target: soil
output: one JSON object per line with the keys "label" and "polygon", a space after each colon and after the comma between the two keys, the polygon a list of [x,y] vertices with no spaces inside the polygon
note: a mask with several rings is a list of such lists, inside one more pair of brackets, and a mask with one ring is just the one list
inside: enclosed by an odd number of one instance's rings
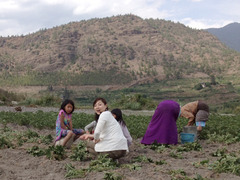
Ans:
{"label": "soil", "polygon": [[[110,172],[118,173],[124,177],[123,179],[130,180],[159,180],[184,179],[184,176],[180,175],[171,176],[170,172],[175,170],[176,171],[180,169],[186,172],[186,177],[192,178],[196,178],[199,173],[203,178],[225,180],[240,180],[240,176],[228,173],[216,173],[206,166],[195,167],[193,163],[201,162],[208,159],[210,164],[220,158],[209,155],[219,149],[226,148],[228,152],[239,153],[240,143],[230,144],[232,145],[226,145],[218,143],[209,143],[200,139],[199,143],[202,147],[201,151],[182,152],[182,159],[171,157],[169,152],[174,150],[172,149],[168,149],[161,153],[152,150],[148,147],[144,146],[139,143],[141,139],[134,139],[129,152],[125,157],[119,159],[119,163],[122,167],[125,164],[132,164],[133,157],[145,156],[153,160],[154,162],[164,160],[167,164],[159,165],[149,162],[145,163],[141,163],[142,166],[140,170],[131,170],[128,168],[118,168]],[[0,149],[0,180],[60,180],[65,179],[66,172],[65,167],[66,164],[71,163],[76,169],[87,168],[90,162],[91,161],[74,161],[69,158],[72,150],[70,149],[66,149],[68,157],[65,159],[60,161],[54,160],[50,160],[45,156],[35,157],[26,151],[34,145],[48,148],[48,145],[46,145],[35,143],[25,143],[21,146],[17,147],[14,149],[8,148]],[[90,173],[84,178],[77,178],[88,180],[88,179],[95,180],[103,179],[105,172],[97,172],[95,171]],[[55,130],[48,129],[40,130],[30,127],[31,131],[35,131],[40,135],[46,135],[51,134],[54,138],[55,134]],[[21,126],[14,124],[7,124],[8,127],[16,131],[25,131],[29,129],[29,127]],[[74,141],[73,147],[77,145],[80,140]],[[180,143],[174,147],[182,146]],[[0,128],[4,128],[2,124],[0,124]]]}

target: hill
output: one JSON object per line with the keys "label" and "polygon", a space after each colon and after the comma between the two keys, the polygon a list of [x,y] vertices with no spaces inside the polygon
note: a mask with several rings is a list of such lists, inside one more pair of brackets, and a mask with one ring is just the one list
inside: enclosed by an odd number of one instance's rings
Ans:
{"label": "hill", "polygon": [[240,54],[230,50],[224,45],[214,36],[203,30],[194,30],[179,23],[156,19],[145,19],[129,14],[131,15],[118,16],[99,19],[93,19],[86,21],[74,22],[49,29],[43,29],[35,33],[24,36],[0,37],[0,63],[1,85],[53,85],[122,85],[143,83],[166,79],[179,79],[187,77],[207,77],[211,75],[218,76],[232,75],[238,73]]}
{"label": "hill", "polygon": [[232,23],[220,28],[214,28],[206,29],[206,31],[210,32],[212,34],[218,38],[218,39],[224,43],[229,47],[239,52],[240,52],[240,23]]}

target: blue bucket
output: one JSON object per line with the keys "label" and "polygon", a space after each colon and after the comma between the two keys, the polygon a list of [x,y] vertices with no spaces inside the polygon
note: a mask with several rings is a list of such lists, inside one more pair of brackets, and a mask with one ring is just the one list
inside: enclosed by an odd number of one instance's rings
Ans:
{"label": "blue bucket", "polygon": [[187,133],[180,133],[180,137],[181,141],[182,144],[187,143],[189,143],[194,142],[195,136],[195,134]]}

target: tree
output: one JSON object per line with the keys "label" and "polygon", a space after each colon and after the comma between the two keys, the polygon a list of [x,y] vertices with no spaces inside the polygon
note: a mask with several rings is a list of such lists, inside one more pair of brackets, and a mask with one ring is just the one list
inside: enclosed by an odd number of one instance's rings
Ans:
{"label": "tree", "polygon": [[67,89],[67,87],[65,87],[63,94],[63,100],[71,98],[70,97],[70,93]]}

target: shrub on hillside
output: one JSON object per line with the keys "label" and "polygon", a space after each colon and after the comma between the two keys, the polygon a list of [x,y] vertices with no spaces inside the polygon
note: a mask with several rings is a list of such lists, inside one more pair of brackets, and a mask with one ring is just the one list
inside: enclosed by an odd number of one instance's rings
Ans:
{"label": "shrub on hillside", "polygon": [[10,101],[20,101],[24,99],[24,96],[18,95],[17,95],[14,93],[6,91],[2,89],[0,89],[0,101],[5,102],[3,103],[8,104],[12,102]]}
{"label": "shrub on hillside", "polygon": [[115,101],[112,105],[112,106],[117,107],[123,109],[139,110],[146,109],[155,109],[157,105],[157,103],[152,100],[152,99],[140,94],[136,94],[132,95],[124,95],[119,99]]}
{"label": "shrub on hillside", "polygon": [[31,98],[26,99],[24,103],[24,104],[31,105],[47,106],[59,106],[59,103],[60,105],[62,100],[59,98],[53,95],[47,94],[48,95],[41,96],[41,97],[37,99]]}

